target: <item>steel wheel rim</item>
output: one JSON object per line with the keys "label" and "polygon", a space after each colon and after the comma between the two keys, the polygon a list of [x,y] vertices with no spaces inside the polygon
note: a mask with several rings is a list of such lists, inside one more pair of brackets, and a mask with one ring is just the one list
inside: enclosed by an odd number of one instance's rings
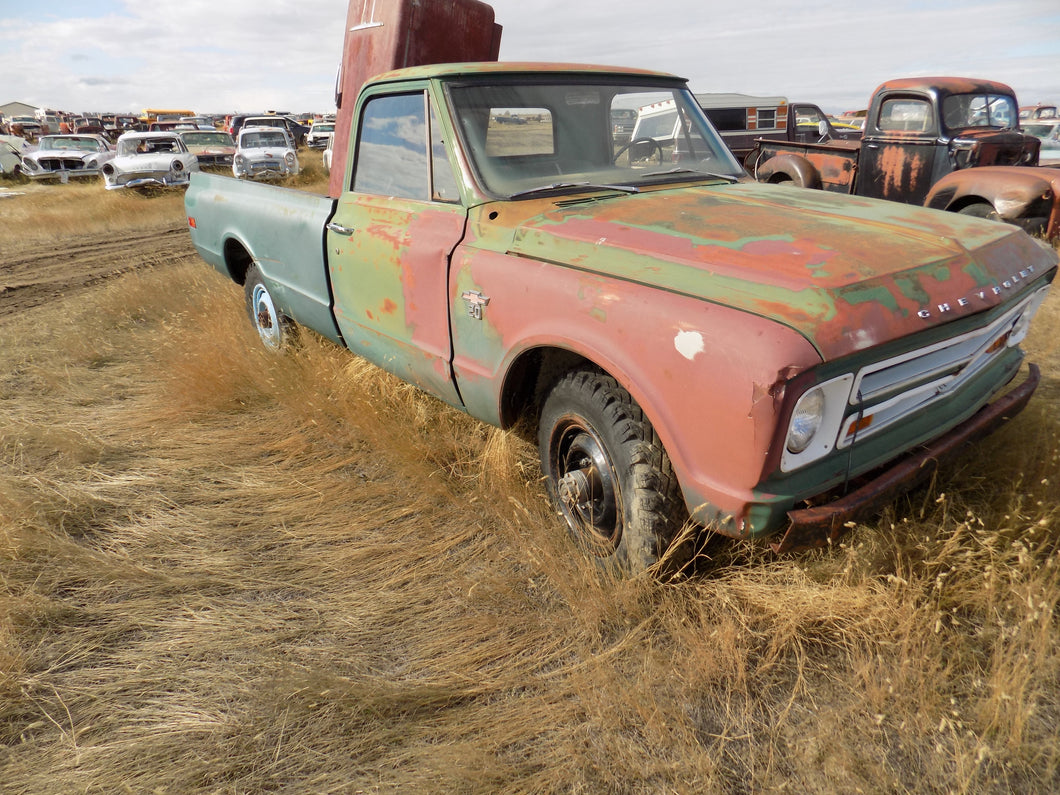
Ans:
{"label": "steel wheel rim", "polygon": [[255,325],[262,341],[268,348],[279,349],[281,342],[281,331],[278,316],[270,294],[263,285],[259,284],[254,287],[252,298]]}
{"label": "steel wheel rim", "polygon": [[588,543],[597,554],[610,554],[618,547],[622,533],[621,492],[617,475],[605,446],[595,430],[578,417],[566,417],[558,423],[553,433],[552,464],[560,507],[568,523],[580,539]]}

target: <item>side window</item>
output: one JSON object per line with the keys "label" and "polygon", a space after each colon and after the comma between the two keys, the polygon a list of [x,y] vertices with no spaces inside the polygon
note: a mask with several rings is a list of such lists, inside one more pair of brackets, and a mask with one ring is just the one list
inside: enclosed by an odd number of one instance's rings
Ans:
{"label": "side window", "polygon": [[425,98],[423,92],[414,94],[380,97],[368,101],[362,115],[354,178],[353,190],[358,192],[423,200],[430,198],[427,150],[427,128],[425,114]]}
{"label": "side window", "polygon": [[928,101],[910,98],[895,98],[885,100],[881,108],[878,126],[881,131],[895,131],[932,132],[934,128],[932,109],[931,105]]}

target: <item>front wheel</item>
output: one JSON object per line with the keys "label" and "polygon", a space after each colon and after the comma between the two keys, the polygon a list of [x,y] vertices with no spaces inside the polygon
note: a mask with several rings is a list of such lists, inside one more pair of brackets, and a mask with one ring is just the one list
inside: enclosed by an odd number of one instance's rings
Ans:
{"label": "front wheel", "polygon": [[964,215],[991,220],[1001,221],[1000,216],[991,204],[981,202],[965,206],[957,212]]}
{"label": "front wheel", "polygon": [[[670,461],[650,422],[630,395],[611,377],[598,371],[580,370],[567,373],[553,388],[543,403],[538,432],[539,451],[549,495],[576,542],[606,567],[625,572],[640,571],[658,563],[679,533],[687,513]],[[684,564],[687,553],[682,549],[674,549],[666,560],[675,567]]]}
{"label": "front wheel", "polygon": [[295,330],[293,321],[278,311],[260,270],[257,265],[252,265],[247,271],[244,289],[248,314],[263,344],[270,350],[281,351],[289,347],[293,339]]}

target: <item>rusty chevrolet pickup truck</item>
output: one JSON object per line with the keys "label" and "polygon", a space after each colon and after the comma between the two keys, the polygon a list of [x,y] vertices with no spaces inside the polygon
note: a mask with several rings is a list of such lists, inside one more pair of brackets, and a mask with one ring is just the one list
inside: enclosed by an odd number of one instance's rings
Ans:
{"label": "rusty chevrolet pickup truck", "polygon": [[1010,86],[993,81],[948,77],[896,79],[880,85],[872,96],[861,141],[794,142],[760,140],[744,161],[749,171],[759,180],[908,203],[1014,223],[1029,232],[1053,239],[1060,237],[1060,168],[1039,166],[1040,140],[1020,130],[1017,100]]}
{"label": "rusty chevrolet pickup truck", "polygon": [[[681,558],[684,523],[738,538],[773,536],[779,551],[826,541],[854,517],[926,472],[939,456],[1020,411],[1039,381],[1019,346],[1057,271],[1056,252],[1012,226],[900,204],[762,185],[749,178],[710,124],[682,78],[650,71],[556,64],[466,63],[415,67],[385,73],[364,84],[352,115],[342,186],[337,198],[202,173],[194,175],[185,200],[191,239],[205,261],[244,287],[250,318],[266,346],[284,347],[295,325],[310,329],[489,424],[532,430],[550,498],[575,539],[604,565],[633,570]],[[675,140],[655,140],[635,157],[638,141],[614,137],[613,110],[646,108],[665,101],[679,114]],[[676,167],[670,157],[679,144],[684,156]]]}

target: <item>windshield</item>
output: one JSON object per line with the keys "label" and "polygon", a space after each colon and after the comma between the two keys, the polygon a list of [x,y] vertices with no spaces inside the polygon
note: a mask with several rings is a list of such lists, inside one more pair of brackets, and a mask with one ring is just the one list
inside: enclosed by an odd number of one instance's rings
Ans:
{"label": "windshield", "polygon": [[118,155],[130,155],[181,152],[180,146],[174,138],[131,138],[118,141]]}
{"label": "windshield", "polygon": [[948,129],[953,130],[975,127],[986,127],[998,129],[1010,129],[1016,127],[1018,120],[1018,113],[1016,103],[1013,97],[1005,95],[987,94],[960,94],[944,97],[942,108],[943,121]]}
{"label": "windshield", "polygon": [[227,133],[203,131],[204,132],[192,132],[182,133],[182,137],[187,145],[206,146],[210,145],[219,146],[229,146],[233,145],[232,139]]}
{"label": "windshield", "polygon": [[39,149],[44,150],[73,150],[85,152],[92,152],[101,151],[100,143],[96,139],[64,136],[44,136],[39,143]]}
{"label": "windshield", "polygon": [[510,80],[470,85],[451,85],[448,92],[453,114],[476,175],[489,193],[506,196],[542,190],[560,190],[591,185],[633,188],[687,177],[691,171],[736,178],[745,174],[684,87],[575,80],[528,84],[524,76]]}
{"label": "windshield", "polygon": [[252,148],[279,147],[286,148],[288,142],[282,131],[259,131],[244,134],[241,139],[240,144],[241,148]]}

